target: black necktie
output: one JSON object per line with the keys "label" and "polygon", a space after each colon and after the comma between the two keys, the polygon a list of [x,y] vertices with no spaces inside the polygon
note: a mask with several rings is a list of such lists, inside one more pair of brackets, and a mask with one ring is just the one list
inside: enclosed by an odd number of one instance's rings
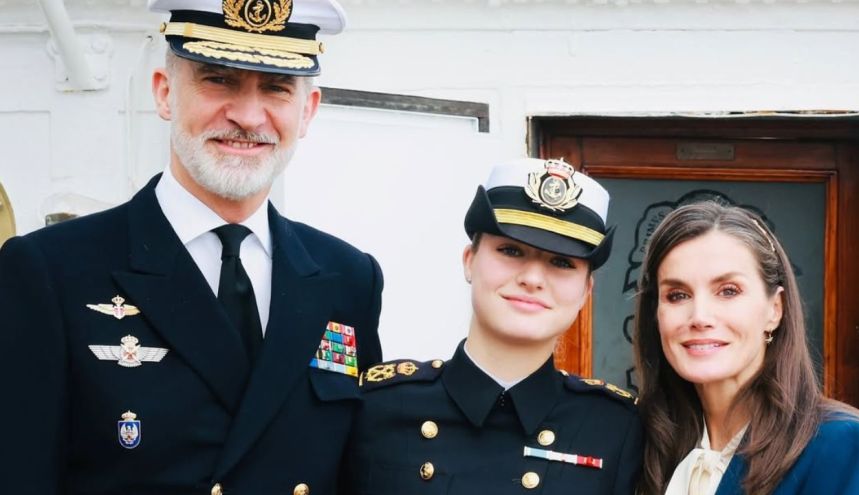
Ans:
{"label": "black necktie", "polygon": [[260,320],[252,284],[240,260],[240,247],[242,242],[251,232],[249,228],[236,224],[227,224],[212,230],[222,242],[222,262],[218,292],[218,298],[234,326],[239,331],[249,358],[252,363],[257,355],[262,344],[262,332]]}

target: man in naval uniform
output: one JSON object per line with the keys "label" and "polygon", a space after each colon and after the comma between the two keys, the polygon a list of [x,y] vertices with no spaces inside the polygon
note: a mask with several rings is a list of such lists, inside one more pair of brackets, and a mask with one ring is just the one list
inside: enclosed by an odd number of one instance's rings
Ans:
{"label": "man in naval uniform", "polygon": [[173,13],[162,29],[170,46],[165,67],[154,71],[153,91],[159,116],[171,122],[170,165],[127,203],[113,209],[8,240],[0,253],[0,349],[0,386],[5,398],[0,414],[0,435],[6,455],[0,471],[4,492],[19,494],[280,494],[335,493],[337,471],[359,396],[358,369],[382,359],[377,329],[382,287],[382,273],[374,259],[332,236],[282,217],[267,200],[273,181],[283,170],[318,109],[321,94],[310,78],[319,73],[317,32],[339,33],[346,22],[341,7],[330,0],[150,0],[151,9]]}
{"label": "man in naval uniform", "polygon": [[471,286],[472,317],[466,338],[449,361],[422,362],[399,360],[373,366],[361,374],[364,405],[357,418],[343,474],[348,495],[583,494],[632,494],[642,465],[643,433],[632,394],[599,380],[580,378],[555,369],[552,356],[558,337],[568,329],[592,291],[592,272],[605,263],[611,249],[612,229],[605,228],[609,194],[594,180],[575,171],[563,161],[526,159],[496,167],[485,187],[480,186],[464,221],[471,242],[462,253],[465,278]]}

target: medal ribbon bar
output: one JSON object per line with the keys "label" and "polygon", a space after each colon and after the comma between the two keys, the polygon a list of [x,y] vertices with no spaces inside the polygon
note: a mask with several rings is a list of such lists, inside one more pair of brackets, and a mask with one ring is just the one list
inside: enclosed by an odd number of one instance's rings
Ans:
{"label": "medal ribbon bar", "polygon": [[524,448],[524,456],[540,458],[552,461],[562,462],[577,465],[598,469],[602,469],[604,459],[587,456],[576,455],[529,447]]}

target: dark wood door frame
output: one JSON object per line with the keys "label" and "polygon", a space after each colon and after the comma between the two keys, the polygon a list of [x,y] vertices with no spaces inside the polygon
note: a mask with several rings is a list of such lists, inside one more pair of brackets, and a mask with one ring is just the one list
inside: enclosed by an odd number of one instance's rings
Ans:
{"label": "dark wood door frame", "polygon": [[[529,124],[529,149],[531,156],[563,157],[593,177],[746,181],[821,182],[826,183],[826,206],[824,280],[824,391],[828,395],[859,406],[859,296],[859,257],[852,250],[859,246],[859,118],[731,118],[723,119],[667,117],[532,117]],[[591,308],[587,307],[557,348],[556,359],[559,366],[572,372],[587,375],[591,373]],[[730,161],[701,159],[685,163],[677,158],[673,146],[679,139],[703,143],[730,143],[755,166],[732,166]],[[642,156],[631,162],[612,150],[613,145],[637,140],[642,147]],[[781,156],[768,156],[767,142],[778,142],[787,152]]]}

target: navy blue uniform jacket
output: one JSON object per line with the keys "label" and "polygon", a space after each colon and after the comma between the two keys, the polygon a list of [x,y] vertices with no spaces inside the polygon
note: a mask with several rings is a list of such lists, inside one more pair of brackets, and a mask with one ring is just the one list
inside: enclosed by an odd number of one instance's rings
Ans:
{"label": "navy blue uniform jacket", "polygon": [[[539,369],[507,391],[472,363],[460,345],[451,361],[430,363],[398,361],[373,367],[363,373],[364,406],[356,421],[345,467],[344,494],[357,495],[521,495],[531,494],[632,495],[642,465],[643,431],[632,396],[603,382],[564,375],[555,369],[551,358]],[[569,463],[541,458],[536,451],[526,455],[526,448],[600,459],[601,466]],[[423,434],[428,421],[433,422],[430,435]]]}
{"label": "navy blue uniform jacket", "polygon": [[[859,421],[853,420],[839,419],[823,422],[816,435],[805,448],[800,456],[773,493],[773,495],[859,495]],[[734,456],[717,490],[716,495],[746,495],[741,485],[747,469],[746,461],[740,456]]]}
{"label": "navy blue uniform jacket", "polygon": [[[107,211],[40,230],[8,241],[0,252],[0,388],[5,396],[0,410],[0,439],[5,460],[0,465],[0,478],[5,494],[208,494],[215,483],[221,483],[224,495],[292,494],[296,485],[306,483],[314,495],[334,494],[338,467],[360,397],[356,377],[309,367],[329,320],[355,327],[360,368],[382,358],[377,333],[382,285],[381,271],[373,259],[336,238],[282,217],[269,205],[273,250],[271,311],[262,351],[253,368],[245,355],[240,338],[204,278],[161,211],[154,193],[157,176],[128,203]],[[96,357],[88,345],[118,345],[124,335],[134,335],[141,346],[169,349],[163,360],[128,368]],[[140,444],[131,450],[119,445],[118,424],[124,411],[133,411],[139,421]],[[117,294],[139,309],[141,314],[118,319],[87,308],[88,304],[108,303]]]}

